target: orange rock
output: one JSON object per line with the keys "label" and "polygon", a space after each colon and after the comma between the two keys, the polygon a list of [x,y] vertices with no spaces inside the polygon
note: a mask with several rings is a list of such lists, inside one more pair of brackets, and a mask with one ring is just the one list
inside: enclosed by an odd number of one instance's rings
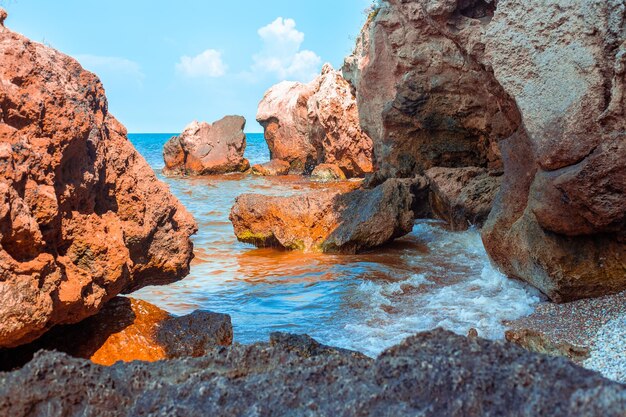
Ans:
{"label": "orange rock", "polygon": [[273,159],[267,163],[261,164],[257,164],[252,167],[252,174],[262,176],[271,176],[288,175],[290,168],[290,164],[286,161],[278,159]]}
{"label": "orange rock", "polygon": [[311,172],[311,177],[324,181],[328,181],[345,180],[346,176],[339,166],[332,164],[321,164],[316,166],[312,173]]}
{"label": "orange rock", "polygon": [[101,82],[95,75],[84,70],[74,59],[4,28],[0,29],[0,201],[0,347],[11,347],[31,341],[56,324],[76,322],[96,313],[104,304],[118,293],[129,292],[144,286],[170,283],[187,275],[192,257],[192,244],[189,237],[197,229],[193,218],[156,177],[146,162],[135,150],[126,137],[126,130],[108,111],[107,102]]}

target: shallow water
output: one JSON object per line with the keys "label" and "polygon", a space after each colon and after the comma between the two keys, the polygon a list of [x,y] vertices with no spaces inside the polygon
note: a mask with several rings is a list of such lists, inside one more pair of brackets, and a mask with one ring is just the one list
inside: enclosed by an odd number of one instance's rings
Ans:
{"label": "shallow water", "polygon": [[[419,221],[411,234],[386,247],[368,253],[344,256],[281,251],[276,249],[259,249],[236,241],[228,216],[235,198],[246,192],[283,195],[325,186],[297,177],[261,178],[241,174],[190,179],[164,177],[159,173],[163,166],[161,154],[162,145],[171,135],[154,134],[150,135],[129,135],[130,139],[162,179],[170,185],[172,191],[193,214],[199,225],[199,233],[194,237],[195,253],[191,274],[184,280],[166,287],[150,287],[133,294],[176,314],[185,314],[199,308],[231,314],[236,341],[245,343],[268,339],[269,332],[278,331],[307,333],[324,343],[359,350],[371,356],[417,332],[440,326],[465,335],[472,326],[484,337],[499,338],[503,336],[503,321],[530,314],[540,294],[520,283],[506,278],[491,266],[477,231],[449,232],[437,221]],[[253,164],[268,160],[269,156],[262,135],[249,135],[246,155]]]}

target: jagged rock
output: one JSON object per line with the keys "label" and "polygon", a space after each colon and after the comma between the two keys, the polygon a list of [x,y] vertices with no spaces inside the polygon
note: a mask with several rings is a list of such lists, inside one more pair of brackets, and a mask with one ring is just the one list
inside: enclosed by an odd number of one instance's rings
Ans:
{"label": "jagged rock", "polygon": [[72,356],[87,359],[102,365],[111,365],[119,361],[129,362],[134,360],[153,361],[183,357],[196,357],[204,355],[208,350],[218,345],[226,346],[232,344],[233,332],[229,315],[200,311],[184,316],[176,317],[157,307],[144,301],[123,297],[116,297],[110,301],[96,314],[76,324],[56,326],[36,341],[26,345],[11,349],[0,350],[0,370],[9,370],[27,363],[38,350],[54,350],[64,352]]}
{"label": "jagged rock", "polygon": [[330,65],[326,63],[320,76],[308,84],[292,82],[282,82],[268,90],[259,105],[257,119],[263,126],[271,157],[289,162],[294,173],[310,173],[316,165],[325,163],[338,165],[347,177],[361,177],[373,170],[372,159],[372,144],[370,139],[360,128],[357,105],[349,84],[344,80],[340,72],[334,70]]}
{"label": "jagged rock", "polygon": [[283,160],[277,159],[272,159],[271,161],[261,164],[255,164],[252,168],[252,174],[262,176],[274,176],[287,175],[289,172],[291,166],[290,166],[289,162]]}
{"label": "jagged rock", "polygon": [[486,51],[498,81],[515,100],[523,117],[523,130],[501,142],[505,171],[501,195],[482,233],[486,249],[497,265],[507,274],[524,280],[539,288],[555,301],[564,301],[616,292],[626,288],[626,136],[625,90],[624,86],[626,62],[626,22],[623,0],[572,2],[561,0],[554,2],[507,0],[500,2],[485,36]]}
{"label": "jagged rock", "polygon": [[248,160],[244,158],[244,154],[246,146],[246,137],[243,131],[246,121],[242,116],[227,116],[212,124],[205,122],[199,123],[195,121],[188,125],[180,136],[174,137],[165,144],[163,151],[163,155],[165,163],[164,173],[171,175],[205,175],[247,171],[250,167]]}
{"label": "jagged rock", "polygon": [[133,291],[144,286],[170,283],[187,275],[192,254],[192,244],[189,237],[197,229],[194,220],[163,183],[159,182],[149,166],[128,141],[125,128],[108,112],[107,102],[101,82],[96,76],[86,71],[73,59],[49,47],[32,41],[3,27],[0,36],[0,347],[12,347],[32,341],[56,324],[74,323],[94,314],[110,299],[120,293]]}
{"label": "jagged rock", "polygon": [[413,227],[413,213],[411,209],[412,200],[409,182],[400,180],[389,180],[383,184],[371,190],[360,189],[348,192],[333,189],[308,192],[285,197],[268,196],[257,194],[245,194],[237,198],[230,215],[236,236],[240,241],[253,244],[259,247],[275,246],[295,250],[352,253],[378,246],[409,233]]}
{"label": "jagged rock", "polygon": [[312,171],[311,176],[313,178],[324,181],[331,181],[343,180],[347,179],[340,167],[334,164],[320,164]]}
{"label": "jagged rock", "polygon": [[492,208],[493,202],[500,187],[501,177],[492,175],[486,169],[474,167],[458,168],[447,168],[435,167],[426,171],[425,175],[429,182],[430,193],[429,198],[431,209],[435,217],[445,220],[452,230],[464,230],[471,226],[482,227]]}
{"label": "jagged rock", "polygon": [[414,336],[384,352],[375,360],[326,349],[312,349],[287,340],[287,344],[276,343],[272,346],[265,343],[216,349],[201,358],[149,363],[120,363],[110,367],[103,367],[57,353],[38,354],[33,361],[20,370],[12,373],[0,373],[0,414],[18,417],[27,415],[52,416],[61,415],[118,416],[158,415],[195,416],[200,415],[223,416],[245,415],[272,416],[302,415],[307,416],[396,416],[407,415],[429,417],[540,416],[621,417],[626,407],[626,386],[607,380],[564,359],[534,354],[506,342],[494,342],[476,338],[470,339],[440,330]]}

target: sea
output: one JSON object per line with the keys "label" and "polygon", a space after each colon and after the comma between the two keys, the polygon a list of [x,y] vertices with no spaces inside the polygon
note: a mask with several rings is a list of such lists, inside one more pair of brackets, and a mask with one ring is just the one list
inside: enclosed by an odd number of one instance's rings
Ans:
{"label": "sea", "polygon": [[[283,251],[279,249],[259,249],[236,240],[228,217],[235,198],[244,193],[260,193],[270,195],[286,195],[303,192],[316,185],[303,177],[260,177],[235,174],[197,178],[169,178],[161,174],[163,166],[162,147],[173,134],[129,134],[130,140],[160,178],[193,215],[199,226],[199,232],[193,237],[195,258],[189,276],[169,286],[147,287],[131,295],[152,303],[176,315],[183,315],[198,309],[230,314],[232,318],[235,342],[244,343],[267,341],[271,332],[278,331],[310,335],[321,343],[356,350],[373,357],[415,333],[440,327],[465,335],[473,327],[482,338],[499,339],[504,337],[505,322],[530,314],[542,297],[537,291],[520,282],[506,277],[491,265],[477,229],[451,233],[441,221],[418,220],[410,234],[386,246],[356,255],[340,255]],[[252,164],[269,161],[269,152],[262,134],[247,134],[246,156]]]}

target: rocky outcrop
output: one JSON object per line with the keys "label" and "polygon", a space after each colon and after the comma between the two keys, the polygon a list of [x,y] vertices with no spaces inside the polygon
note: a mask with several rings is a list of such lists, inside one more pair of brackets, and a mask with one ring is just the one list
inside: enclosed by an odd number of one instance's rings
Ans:
{"label": "rocky outcrop", "polygon": [[144,286],[171,283],[188,274],[193,248],[189,238],[196,228],[193,218],[158,180],[144,159],[136,152],[126,136],[126,130],[108,111],[107,102],[101,82],[96,76],[84,70],[74,59],[4,28],[0,28],[0,191],[0,347],[11,347],[31,341],[56,324],[74,323],[94,314],[116,294],[135,290]]}
{"label": "rocky outcrop", "polygon": [[429,201],[432,213],[436,217],[445,220],[452,230],[464,230],[471,226],[482,227],[490,213],[495,198],[500,188],[501,177],[492,175],[486,169],[473,167],[459,168],[446,168],[436,167],[426,171],[425,175],[429,183]]}
{"label": "rocky outcrop", "polygon": [[268,196],[257,194],[245,194],[237,198],[230,215],[236,236],[240,241],[253,244],[259,247],[281,247],[294,250],[351,253],[378,246],[409,233],[413,227],[412,199],[408,182],[400,180],[389,180],[383,184],[371,190],[360,189],[348,192],[332,189],[308,192],[285,197]]}
{"label": "rocky outcrop", "polygon": [[192,416],[287,415],[324,416],[411,415],[428,417],[539,416],[548,415],[557,417],[588,416],[618,417],[626,408],[626,387],[579,367],[568,361],[530,353],[511,344],[474,338],[470,339],[439,330],[412,337],[384,352],[375,360],[328,348],[319,349],[300,338],[274,336],[271,344],[264,343],[216,349],[201,358],[150,363],[120,363],[110,367],[103,367],[58,353],[38,354],[35,359],[21,370],[0,375],[0,414],[18,417],[28,415],[113,415],[120,416],[161,415]]}
{"label": "rocky outcrop", "polygon": [[334,164],[340,167],[347,177],[361,177],[373,170],[372,161],[372,144],[370,138],[360,129],[357,105],[349,84],[345,81],[340,73],[327,64],[323,69],[321,75],[310,83],[283,82],[268,90],[259,105],[257,119],[263,126],[271,157],[289,162],[292,168],[292,173],[310,173],[316,165],[323,163]]}
{"label": "rocky outcrop", "polygon": [[246,121],[242,116],[227,116],[212,124],[205,122],[193,122],[186,127],[180,136],[171,138],[164,146],[163,155],[165,164],[164,173],[168,175],[205,175],[247,171],[250,167],[248,160],[244,158],[244,154],[246,146],[246,137],[243,131]]}
{"label": "rocky outcrop", "polygon": [[56,326],[39,339],[29,344],[12,349],[0,350],[0,370],[9,370],[27,363],[38,350],[56,350],[80,358],[89,359],[96,364],[111,365],[119,361],[130,362],[135,360],[152,361],[185,357],[197,357],[203,355],[215,346],[226,346],[232,344],[233,332],[229,315],[200,311],[184,316],[176,317],[157,307],[144,301],[123,297],[116,297],[110,301],[96,314],[76,324]]}
{"label": "rocky outcrop", "polygon": [[257,164],[253,165],[251,171],[253,175],[264,176],[274,176],[287,175],[289,172],[291,167],[289,162],[282,160],[276,159],[272,159],[271,161],[261,164]]}

